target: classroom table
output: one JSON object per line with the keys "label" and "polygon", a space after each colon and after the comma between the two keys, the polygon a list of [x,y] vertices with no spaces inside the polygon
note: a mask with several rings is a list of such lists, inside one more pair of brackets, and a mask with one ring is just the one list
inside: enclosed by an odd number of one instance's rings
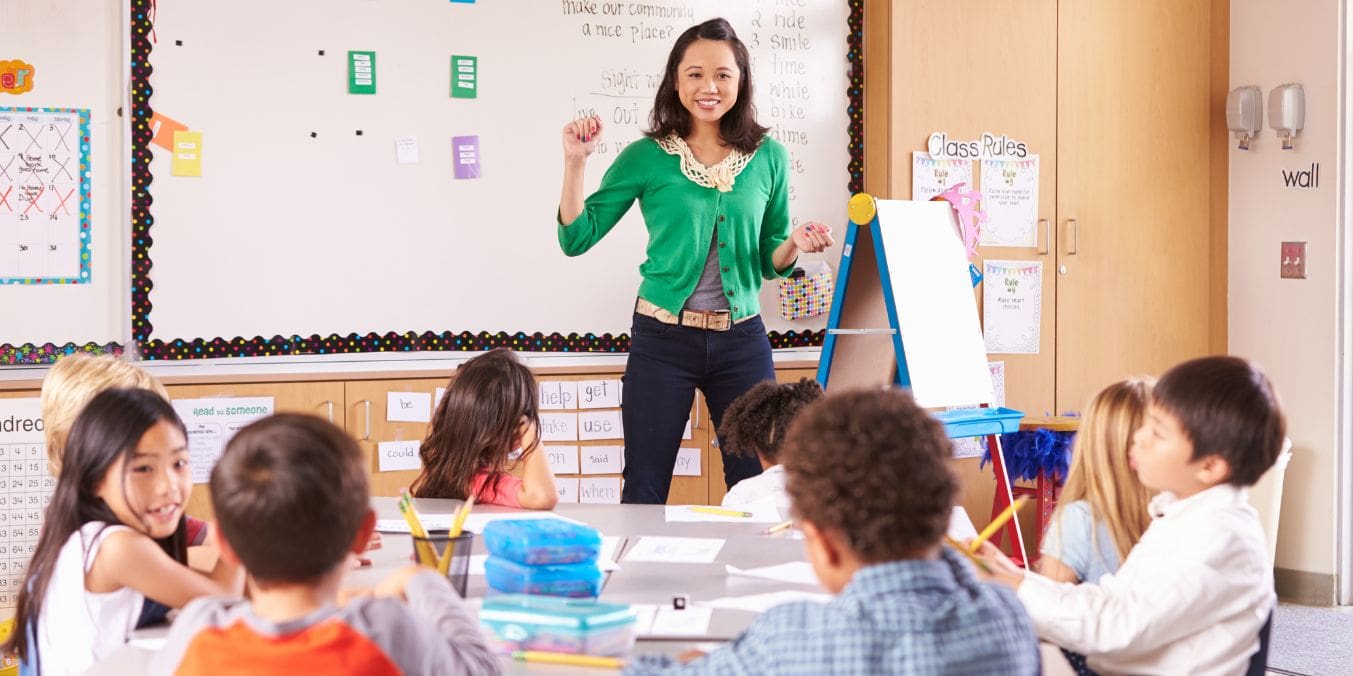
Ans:
{"label": "classroom table", "polygon": [[[747,568],[805,560],[803,542],[786,533],[764,535],[767,523],[666,523],[664,505],[639,505],[560,504],[554,511],[560,515],[586,523],[607,535],[621,538],[615,557],[621,569],[608,574],[599,600],[610,602],[671,604],[675,594],[685,594],[695,603],[728,596],[740,596],[792,589],[821,593],[820,587],[726,575],[725,565]],[[726,539],[714,564],[638,563],[624,561],[624,555],[642,535]],[[676,654],[690,648],[735,637],[757,617],[753,612],[714,608],[706,637],[678,640],[639,640],[634,651]],[[345,586],[370,586],[411,560],[412,542],[408,534],[384,533],[382,548],[367,554],[373,565],[352,570],[345,580]],[[163,626],[135,632],[134,642],[94,666],[89,674],[143,674],[153,650],[136,645],[137,640],[153,640],[168,632]],[[513,662],[504,659],[504,673],[615,673],[606,671]],[[461,501],[420,499],[415,502],[422,515],[453,513]],[[375,498],[371,501],[379,519],[400,519],[395,498]],[[483,576],[470,576],[467,588],[468,599],[482,598],[488,590]],[[476,506],[475,513],[518,511],[495,506]],[[481,540],[475,539],[474,554],[486,553]]]}
{"label": "classroom table", "polygon": [[[621,569],[608,574],[600,599],[607,602],[669,604],[675,594],[686,594],[694,603],[730,596],[741,596],[786,590],[822,592],[815,586],[726,575],[725,564],[746,569],[806,559],[802,541],[787,533],[765,536],[766,523],[735,523],[667,522],[663,505],[560,504],[554,512],[591,525],[606,535],[622,538],[614,556]],[[644,535],[680,537],[722,538],[726,541],[713,564],[625,562],[624,555]],[[713,610],[706,637],[677,640],[639,639],[633,653],[660,653],[675,655],[694,647],[710,649],[715,643],[735,637],[755,619],[756,613],[718,608]],[[412,542],[408,534],[384,533],[382,548],[368,553],[373,565],[352,570],[345,581],[345,586],[370,586],[411,560]],[[154,650],[136,645],[137,640],[153,640],[168,633],[165,626],[137,631],[132,643],[95,665],[88,674],[114,676],[143,673]],[[503,658],[504,673],[607,674],[615,671],[565,666],[517,663]],[[1055,646],[1044,643],[1040,647],[1044,663],[1044,674],[1060,675],[1073,673]],[[415,504],[423,515],[454,513],[461,501],[418,499]],[[371,501],[379,519],[400,519],[395,498],[375,498]],[[473,601],[483,597],[487,590],[484,576],[470,576],[466,596]],[[478,506],[475,513],[519,511],[495,506]],[[486,553],[480,539],[475,539],[474,554]]]}

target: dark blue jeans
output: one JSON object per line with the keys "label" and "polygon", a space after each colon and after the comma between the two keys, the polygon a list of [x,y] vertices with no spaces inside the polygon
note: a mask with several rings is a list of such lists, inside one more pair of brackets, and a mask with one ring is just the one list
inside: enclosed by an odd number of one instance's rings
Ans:
{"label": "dark blue jeans", "polygon": [[[759,316],[740,322],[727,331],[714,331],[666,324],[636,313],[633,319],[630,351],[625,372],[622,413],[625,442],[625,461],[622,503],[666,504],[683,429],[690,413],[696,387],[703,393],[716,431],[729,404],[757,383],[775,378],[770,346],[763,321]],[[743,479],[761,473],[760,462],[753,456],[734,455],[721,437],[725,484],[730,487]]]}

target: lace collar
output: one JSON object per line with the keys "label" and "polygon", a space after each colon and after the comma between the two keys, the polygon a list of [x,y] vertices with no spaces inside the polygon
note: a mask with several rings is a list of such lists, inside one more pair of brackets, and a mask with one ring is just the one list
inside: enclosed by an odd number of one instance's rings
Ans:
{"label": "lace collar", "polygon": [[737,177],[755,155],[755,151],[749,154],[743,153],[735,148],[720,162],[712,166],[706,166],[698,161],[684,139],[674,134],[655,140],[665,152],[679,157],[682,172],[691,181],[704,187],[716,189],[721,192],[731,191]]}

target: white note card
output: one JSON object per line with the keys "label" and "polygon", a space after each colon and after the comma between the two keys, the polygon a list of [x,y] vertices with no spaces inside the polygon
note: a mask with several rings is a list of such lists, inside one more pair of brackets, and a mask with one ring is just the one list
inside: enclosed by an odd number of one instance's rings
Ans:
{"label": "white note card", "polygon": [[581,456],[580,472],[584,474],[618,474],[624,471],[624,446],[583,446],[579,448]]}
{"label": "white note card", "polygon": [[418,142],[416,136],[398,136],[395,138],[397,163],[402,165],[407,164],[417,164],[420,160],[420,156]]}
{"label": "white note card", "polygon": [[433,405],[434,411],[438,407],[446,392],[447,388],[443,387],[437,387],[435,390],[435,395]]}
{"label": "white note card", "polygon": [[552,445],[547,445],[542,447],[550,462],[551,469],[554,474],[580,474],[578,446]]}
{"label": "white note card", "polygon": [[577,381],[578,404],[580,408],[590,409],[603,408],[614,408],[620,406],[620,381],[616,379],[608,380],[593,380]]}
{"label": "white note card", "polygon": [[606,411],[587,411],[578,413],[579,439],[584,440],[600,440],[623,439],[623,430],[620,410],[608,410]]}
{"label": "white note card", "polygon": [[678,452],[673,472],[673,476],[701,476],[701,448],[680,448]]}
{"label": "white note card", "polygon": [[172,401],[172,406],[184,423],[188,431],[188,440],[190,471],[193,483],[206,483],[226,444],[242,428],[255,420],[274,414],[274,397],[227,397],[223,398],[177,399]]}
{"label": "white note card", "polygon": [[547,380],[538,382],[539,390],[539,409],[544,410],[559,410],[576,409],[578,405],[578,381]]}
{"label": "white note card", "polygon": [[584,477],[579,480],[579,502],[587,504],[619,504],[621,495],[621,477]]}
{"label": "white note card", "polygon": [[678,537],[644,536],[634,545],[625,556],[625,561],[636,562],[679,563],[713,563],[726,540],[719,538],[686,538]]}
{"label": "white note card", "polygon": [[690,418],[686,421],[684,429],[682,439],[685,440],[692,440],[692,422]]}
{"label": "white note card", "polygon": [[387,392],[387,422],[408,422],[425,423],[430,422],[431,416],[432,395],[428,393],[416,392]]}
{"label": "white note card", "polygon": [[577,503],[579,495],[579,478],[555,477],[555,484],[559,502],[562,503]]}
{"label": "white note card", "polygon": [[419,453],[420,441],[390,441],[378,443],[378,471],[382,472],[406,470],[421,470],[421,464]]}
{"label": "white note card", "polygon": [[808,585],[820,588],[820,583],[810,563],[806,561],[795,561],[780,564],[755,568],[741,569],[731,565],[726,565],[726,571],[729,576],[739,576]]}
{"label": "white note card", "polygon": [[545,442],[572,441],[578,441],[578,431],[577,426],[578,418],[576,413],[540,413],[540,432],[541,440]]}

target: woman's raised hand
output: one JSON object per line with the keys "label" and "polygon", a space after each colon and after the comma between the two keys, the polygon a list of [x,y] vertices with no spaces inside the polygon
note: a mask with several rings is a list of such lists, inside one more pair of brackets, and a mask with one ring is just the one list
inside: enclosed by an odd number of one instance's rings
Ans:
{"label": "woman's raised hand", "polygon": [[818,253],[830,247],[835,242],[831,236],[831,228],[824,224],[816,222],[809,222],[793,229],[791,236],[794,243],[800,251],[807,253]]}
{"label": "woman's raised hand", "polygon": [[566,159],[584,159],[596,150],[603,128],[601,118],[596,115],[576,119],[565,125],[563,129],[563,148]]}

